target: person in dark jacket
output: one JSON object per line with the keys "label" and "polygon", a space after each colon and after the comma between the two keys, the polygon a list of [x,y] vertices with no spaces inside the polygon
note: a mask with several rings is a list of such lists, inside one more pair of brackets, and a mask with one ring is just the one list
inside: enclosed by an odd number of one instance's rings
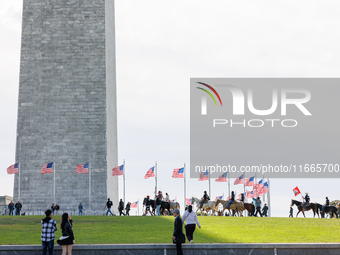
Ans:
{"label": "person in dark jacket", "polygon": [[8,204],[9,214],[9,215],[13,215],[14,205],[13,201],[12,200],[10,204]]}
{"label": "person in dark jacket", "polygon": [[160,216],[160,210],[162,199],[159,197],[157,197],[156,200],[156,207],[157,215]]}
{"label": "person in dark jacket", "polygon": [[81,202],[80,203],[78,206],[78,211],[79,209],[78,215],[80,215],[78,216],[83,215],[83,206]]}
{"label": "person in dark jacket", "polygon": [[266,203],[265,202],[263,209],[262,207],[262,212],[263,216],[268,217],[267,213],[268,211],[268,207]]}
{"label": "person in dark jacket", "polygon": [[200,208],[202,208],[203,204],[208,201],[210,200],[210,198],[208,194],[207,195],[207,191],[204,191],[204,194],[200,201]]}
{"label": "person in dark jacket", "polygon": [[122,213],[125,217],[124,211],[123,213],[124,207],[124,201],[123,203],[122,199],[120,199],[119,206],[118,205],[118,210],[120,214],[121,217]]}
{"label": "person in dark jacket", "polygon": [[293,207],[291,205],[290,208],[289,217],[293,217]]}
{"label": "person in dark jacket", "polygon": [[131,203],[129,202],[128,202],[125,209],[126,213],[126,216],[129,216],[130,207]]}
{"label": "person in dark jacket", "polygon": [[[180,216],[180,212],[179,209],[175,209],[173,213],[174,217],[175,217],[174,228],[173,236],[172,238],[174,242],[178,239],[176,238],[183,237],[184,236],[182,226],[182,220]],[[181,242],[176,242],[177,255],[181,255],[183,254],[181,244]]]}
{"label": "person in dark jacket", "polygon": [[57,204],[56,203],[55,210],[55,215],[58,215],[58,211],[60,210],[60,206]]}
{"label": "person in dark jacket", "polygon": [[306,206],[310,205],[309,204],[310,199],[309,194],[307,191],[305,194],[305,198],[304,196],[303,198],[305,202],[304,201],[303,206],[304,210],[307,210]]}
{"label": "person in dark jacket", "polygon": [[324,208],[326,208],[330,206],[330,203],[328,197],[326,197],[326,201],[324,205],[322,206],[321,213],[324,213]]}
{"label": "person in dark jacket", "polygon": [[66,213],[65,212],[62,216],[61,228],[62,232],[62,237],[57,241],[62,247],[62,255],[67,255],[65,254],[71,255],[72,253],[72,245],[75,244],[75,240],[74,235],[72,228],[73,220],[72,222],[71,216]]}
{"label": "person in dark jacket", "polygon": [[51,209],[53,216],[55,211],[55,206],[53,202],[51,208]]}
{"label": "person in dark jacket", "polygon": [[111,213],[112,217],[113,215],[113,214],[111,210],[111,206],[113,205],[112,200],[111,202],[109,197],[107,201],[107,202],[104,208],[104,211],[106,207],[107,208],[106,215],[108,215],[108,213]]}
{"label": "person in dark jacket", "polygon": [[16,211],[16,215],[20,215],[21,207],[22,209],[22,205],[19,200],[15,205]]}
{"label": "person in dark jacket", "polygon": [[240,201],[244,203],[244,193],[241,193],[241,197]]}
{"label": "person in dark jacket", "polygon": [[41,221],[42,229],[41,237],[42,245],[42,250],[43,250],[42,254],[45,255],[47,254],[47,248],[49,251],[49,255],[53,255],[55,233],[57,230],[56,221],[52,219],[52,211],[49,209],[45,211],[46,217]]}
{"label": "person in dark jacket", "polygon": [[231,196],[229,202],[228,200],[227,209],[231,208],[230,207],[230,204],[234,202],[235,202],[235,195],[233,190],[231,193]]}

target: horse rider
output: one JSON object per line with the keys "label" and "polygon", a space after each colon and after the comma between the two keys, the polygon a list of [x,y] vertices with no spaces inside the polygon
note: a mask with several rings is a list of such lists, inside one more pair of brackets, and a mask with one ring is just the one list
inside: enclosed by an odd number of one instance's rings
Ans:
{"label": "horse rider", "polygon": [[235,202],[235,195],[233,190],[231,193],[231,196],[229,202],[228,200],[227,209],[231,208],[230,207],[230,204],[234,202]]}
{"label": "horse rider", "polygon": [[240,201],[244,203],[244,193],[241,193],[241,197]]}
{"label": "horse rider", "polygon": [[146,207],[145,211],[145,215],[147,215],[148,210],[152,216],[152,214],[150,210],[151,200],[150,202],[150,197],[148,194],[147,197],[145,201],[145,204],[144,204]]}
{"label": "horse rider", "polygon": [[303,203],[303,206],[304,210],[307,210],[306,206],[309,205],[310,197],[309,198],[309,193],[307,192],[304,193],[306,194],[305,197],[302,198],[306,201]]}
{"label": "horse rider", "polygon": [[324,213],[324,208],[328,208],[330,205],[330,203],[328,197],[326,197],[326,203],[322,206],[321,213]]}
{"label": "horse rider", "polygon": [[170,202],[169,196],[167,192],[164,200],[166,202]]}
{"label": "horse rider", "polygon": [[201,199],[200,204],[200,208],[202,208],[203,204],[208,201],[210,200],[210,199],[206,191],[204,191],[204,194],[202,198]]}

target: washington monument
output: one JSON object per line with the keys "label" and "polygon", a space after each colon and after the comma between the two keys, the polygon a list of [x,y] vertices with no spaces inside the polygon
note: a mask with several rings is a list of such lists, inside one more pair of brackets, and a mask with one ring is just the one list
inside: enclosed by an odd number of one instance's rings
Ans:
{"label": "washington monument", "polygon": [[[109,197],[118,207],[118,179],[112,176],[111,169],[118,165],[117,156],[116,79],[114,0],[23,0],[23,9],[18,111],[16,153],[16,162],[19,162],[19,174],[15,175],[14,188],[14,199],[23,203],[23,211],[38,211],[45,210],[58,203],[61,211],[76,210],[81,201],[85,210],[99,214]],[[76,166],[89,163],[89,173],[76,174]],[[41,174],[41,166],[53,162],[52,173]]]}

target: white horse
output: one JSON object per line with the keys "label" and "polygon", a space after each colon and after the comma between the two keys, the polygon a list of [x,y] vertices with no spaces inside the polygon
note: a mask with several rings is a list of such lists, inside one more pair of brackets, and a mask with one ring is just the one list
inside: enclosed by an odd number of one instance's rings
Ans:
{"label": "white horse", "polygon": [[200,206],[200,200],[198,198],[194,197],[192,197],[192,204],[196,203],[197,207],[196,212],[196,214],[199,209],[201,212],[206,211],[208,213],[211,209],[212,211],[212,215],[215,215],[215,211],[217,210],[215,206],[215,202],[213,201],[208,201],[204,203],[203,204],[201,209]]}

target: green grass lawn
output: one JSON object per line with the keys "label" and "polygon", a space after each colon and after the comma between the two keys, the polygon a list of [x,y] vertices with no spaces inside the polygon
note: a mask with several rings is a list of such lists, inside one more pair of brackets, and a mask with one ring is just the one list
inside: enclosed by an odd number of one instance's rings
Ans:
{"label": "green grass lawn", "polygon": [[[270,218],[248,217],[204,217],[198,217],[203,229],[196,228],[194,235],[194,239],[195,243],[309,243],[332,242],[339,242],[340,230],[340,221],[336,219],[290,218]],[[170,243],[172,235],[174,218],[170,216],[154,217],[132,216],[128,217],[108,216],[73,216],[74,224],[73,228],[75,234],[76,244],[104,244],[139,243]],[[41,228],[40,220],[44,217],[40,216],[4,216],[0,218],[0,245],[23,244],[41,244],[40,240]],[[54,218],[57,222],[58,231],[56,233],[57,240],[61,235],[60,226],[61,216],[55,216]]]}

